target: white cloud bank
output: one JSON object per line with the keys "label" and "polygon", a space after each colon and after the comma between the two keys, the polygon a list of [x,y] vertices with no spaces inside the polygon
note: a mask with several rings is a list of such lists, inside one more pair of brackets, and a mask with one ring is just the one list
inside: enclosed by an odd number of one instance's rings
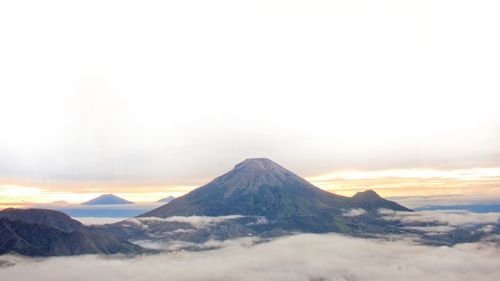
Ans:
{"label": "white cloud bank", "polygon": [[166,218],[150,217],[146,217],[130,219],[128,221],[136,222],[140,223],[149,222],[167,222],[184,223],[189,224],[195,228],[201,229],[209,226],[227,221],[237,219],[245,217],[241,215],[229,215],[227,216],[218,216],[214,217],[208,216],[174,216]]}
{"label": "white cloud bank", "polygon": [[75,218],[83,224],[88,225],[101,225],[115,223],[126,219],[128,218],[123,218],[117,217],[119,218],[113,217],[77,217],[79,218]]}
{"label": "white cloud bank", "polygon": [[[399,221],[404,224],[408,224],[409,225],[402,228],[409,230],[415,230],[425,232],[428,234],[441,234],[463,227],[476,226],[478,231],[490,233],[497,227],[493,224],[498,224],[500,219],[500,213],[476,213],[459,210],[435,211],[421,211],[409,213],[407,212],[401,212],[385,209],[378,209],[382,219],[390,221]],[[439,224],[437,225],[415,226],[415,223],[426,223]]]}
{"label": "white cloud bank", "polygon": [[366,214],[366,211],[363,209],[348,209],[350,210],[345,210],[342,215],[348,217],[355,217],[360,216]]}
{"label": "white cloud bank", "polygon": [[17,263],[16,265],[0,269],[1,280],[31,281],[35,277],[37,281],[100,280],[104,276],[109,281],[197,280],[284,280],[288,281],[301,280],[423,280],[431,281],[466,280],[500,280],[500,268],[498,264],[500,257],[500,249],[494,245],[481,243],[463,244],[452,247],[432,247],[412,244],[404,241],[383,241],[354,238],[331,234],[323,235],[304,234],[278,239],[269,243],[253,244],[255,240],[247,239],[234,240],[218,250],[198,252],[178,252],[133,258],[87,256],[41,259],[32,259],[9,256],[1,258]]}
{"label": "white cloud bank", "polygon": [[389,220],[398,220],[404,223],[421,222],[435,222],[454,226],[480,224],[498,223],[500,219],[500,213],[476,213],[458,210],[440,211],[429,211],[407,212],[399,212],[386,209],[380,209],[378,213],[382,214],[384,219]]}

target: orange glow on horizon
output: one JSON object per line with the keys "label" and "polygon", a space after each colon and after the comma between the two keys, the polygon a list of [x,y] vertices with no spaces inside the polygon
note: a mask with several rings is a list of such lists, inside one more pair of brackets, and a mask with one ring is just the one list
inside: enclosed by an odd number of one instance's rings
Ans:
{"label": "orange glow on horizon", "polygon": [[500,196],[500,168],[478,168],[451,170],[423,169],[397,169],[373,171],[348,171],[338,172],[307,178],[310,182],[321,188],[340,195],[351,196],[357,192],[369,189],[375,190],[382,196],[390,197],[397,196],[420,196],[441,195],[462,194],[487,193]]}
{"label": "orange glow on horizon", "polygon": [[[313,184],[323,189],[340,195],[351,196],[357,192],[369,189],[373,189],[383,197],[406,196],[423,196],[461,194],[490,194],[494,196],[500,196],[500,168],[477,168],[453,170],[423,169],[398,169],[371,171],[340,171],[306,178]],[[107,187],[103,184],[99,187],[76,187],[68,188],[44,186],[40,187],[16,184],[0,184],[0,209],[9,206],[27,206],[31,204],[46,203],[57,201],[64,201],[70,203],[81,203],[106,193],[112,193],[125,199],[135,202],[153,202],[168,196],[180,197],[201,185],[186,185],[164,186],[155,185],[121,186],[112,185]]]}
{"label": "orange glow on horizon", "polygon": [[154,202],[168,196],[179,197],[197,187],[187,186],[175,186],[168,188],[163,187],[159,189],[162,190],[168,189],[171,191],[143,192],[138,191],[124,192],[106,192],[110,190],[103,188],[101,192],[89,192],[53,191],[46,189],[13,185],[4,185],[0,184],[0,209],[10,207],[25,207],[35,204],[56,202],[57,201],[62,201],[74,204],[85,202],[103,194],[112,193],[127,200],[138,203],[147,202]]}

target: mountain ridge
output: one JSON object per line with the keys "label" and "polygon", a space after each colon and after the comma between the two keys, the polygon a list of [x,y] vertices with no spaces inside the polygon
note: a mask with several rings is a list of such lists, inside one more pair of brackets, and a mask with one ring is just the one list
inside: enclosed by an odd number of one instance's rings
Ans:
{"label": "mountain ridge", "polygon": [[58,211],[42,209],[19,209],[10,208],[0,211],[0,250],[0,254],[15,253],[30,256],[63,256],[85,254],[114,254],[118,253],[129,254],[136,254],[146,252],[141,247],[124,240],[119,239],[109,233],[105,233],[86,226],[64,214]]}

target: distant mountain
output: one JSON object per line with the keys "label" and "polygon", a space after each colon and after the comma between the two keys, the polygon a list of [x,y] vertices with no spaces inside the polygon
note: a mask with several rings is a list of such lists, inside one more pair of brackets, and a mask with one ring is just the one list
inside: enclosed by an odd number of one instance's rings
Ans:
{"label": "distant mountain", "polygon": [[122,253],[129,254],[142,253],[145,251],[140,247],[124,240],[120,240],[109,234],[103,233],[86,226],[62,213],[57,211],[38,209],[17,209],[9,208],[0,211],[0,254],[15,253],[30,256],[59,256],[85,254],[109,254]]}
{"label": "distant mountain", "polygon": [[134,202],[129,201],[112,194],[104,194],[100,196],[89,201],[82,203],[82,205],[109,205],[128,204],[134,204]]}
{"label": "distant mountain", "polygon": [[[383,208],[400,211],[412,211],[392,201],[385,200],[373,191],[361,192],[352,197],[346,197],[327,192],[315,186],[288,170],[268,159],[258,158],[248,159],[236,165],[232,170],[201,187],[158,208],[139,216],[134,219],[148,226],[146,227],[126,221],[104,227],[106,231],[116,233],[124,238],[142,239],[154,237],[162,237],[167,240],[180,240],[194,242],[201,242],[210,239],[228,239],[251,235],[267,237],[279,236],[297,232],[321,233],[326,232],[337,232],[361,236],[370,234],[392,233],[400,231],[397,227],[393,227],[390,222],[379,218],[378,208]],[[219,217],[217,224],[209,224],[205,229],[191,225],[188,219],[180,220],[179,217],[198,216],[197,220],[211,221],[210,217]],[[156,218],[168,218],[169,224],[155,219]]]}
{"label": "distant mountain", "polygon": [[356,193],[350,200],[352,204],[360,208],[367,210],[388,209],[396,211],[412,211],[405,207],[400,205],[395,202],[384,199],[378,195],[375,191],[371,190],[366,190],[368,191],[360,192]]}
{"label": "distant mountain", "polygon": [[175,199],[175,197],[173,196],[170,196],[163,198],[157,201],[158,202],[168,203]]}

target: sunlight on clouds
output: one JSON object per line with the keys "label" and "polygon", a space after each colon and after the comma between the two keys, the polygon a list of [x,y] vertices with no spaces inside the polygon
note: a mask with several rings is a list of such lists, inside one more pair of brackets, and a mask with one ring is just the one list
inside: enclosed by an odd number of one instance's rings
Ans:
{"label": "sunlight on clouds", "polygon": [[[475,168],[450,170],[428,169],[397,169],[366,171],[358,170],[342,171],[306,178],[313,184],[325,190],[343,195],[350,196],[359,191],[370,189],[375,190],[383,196],[432,196],[463,195],[500,196],[500,168],[491,167],[489,168]],[[99,187],[86,187],[82,184],[76,183],[73,187],[53,186],[33,187],[8,184],[0,185],[0,202],[11,203],[31,202],[36,203],[64,200],[70,203],[80,203],[91,199],[103,193],[113,193],[121,197],[134,202],[152,202],[168,196],[180,197],[209,180],[190,180],[201,184],[197,185],[174,185],[170,186],[129,184],[125,186],[117,185],[108,185],[104,183]]]}
{"label": "sunlight on clouds", "polygon": [[324,189],[343,195],[351,195],[359,191],[369,189],[373,189],[385,196],[439,195],[460,194],[468,194],[478,192],[500,195],[500,191],[496,188],[500,185],[500,168],[493,167],[491,168],[477,168],[450,170],[428,169],[398,169],[367,171],[341,171],[308,178],[312,183]]}
{"label": "sunlight on clouds", "polygon": [[449,170],[427,169],[394,169],[374,171],[341,171],[315,177],[309,178],[312,181],[325,181],[336,178],[351,179],[374,179],[391,177],[402,178],[440,178],[477,180],[476,179],[482,180],[486,178],[491,178],[500,179],[500,168],[495,167],[493,168],[475,168],[467,169]]}
{"label": "sunlight on clouds", "polygon": [[64,201],[68,203],[81,203],[92,199],[104,193],[112,192],[116,195],[125,199],[135,202],[153,202],[169,196],[179,197],[195,188],[194,186],[149,187],[144,187],[138,186],[134,188],[136,192],[113,192],[122,190],[118,187],[88,188],[83,188],[77,192],[71,192],[72,189],[60,187],[46,187],[42,188],[8,184],[0,185],[0,209],[10,207],[26,207],[38,203],[45,203],[59,201]]}
{"label": "sunlight on clouds", "polygon": [[29,197],[42,193],[44,190],[40,188],[34,187],[15,186],[11,185],[0,185],[0,196],[3,197],[17,197],[21,196],[25,197]]}
{"label": "sunlight on clouds", "polygon": [[91,199],[99,195],[99,193],[74,193],[69,191],[63,192],[47,188],[31,187],[16,185],[0,185],[0,202],[2,202],[4,206],[15,206],[24,205],[32,203],[40,203],[58,201],[65,201],[71,203],[80,202]]}

